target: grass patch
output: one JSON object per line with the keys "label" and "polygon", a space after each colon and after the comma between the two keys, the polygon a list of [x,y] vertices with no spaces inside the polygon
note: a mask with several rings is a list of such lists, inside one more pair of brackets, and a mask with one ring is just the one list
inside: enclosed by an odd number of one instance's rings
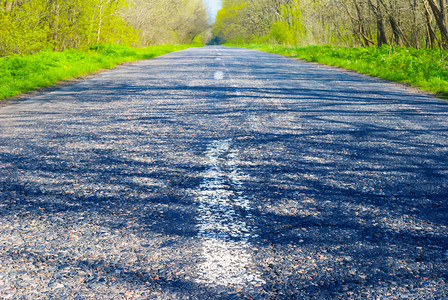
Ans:
{"label": "grass patch", "polygon": [[405,83],[444,97],[448,97],[448,51],[433,49],[420,49],[401,47],[391,47],[387,46],[377,47],[345,47],[323,46],[308,46],[304,47],[273,45],[247,45],[243,46],[237,45],[240,47],[259,50],[267,52],[280,54],[319,63],[341,67],[374,76],[398,82]]}
{"label": "grass patch", "polygon": [[4,57],[0,58],[0,99],[20,94],[38,88],[51,86],[60,81],[86,75],[101,69],[109,69],[121,63],[147,59],[194,46],[195,45],[170,45],[154,46],[143,48],[136,48],[120,45],[93,45],[87,50],[82,50],[72,49],[59,52],[44,51],[32,55],[22,56],[17,55]]}

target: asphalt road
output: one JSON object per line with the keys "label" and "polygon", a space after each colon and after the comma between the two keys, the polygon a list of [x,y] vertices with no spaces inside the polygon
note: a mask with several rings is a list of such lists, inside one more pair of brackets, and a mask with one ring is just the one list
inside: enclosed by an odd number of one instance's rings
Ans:
{"label": "asphalt road", "polygon": [[351,72],[250,50],[219,47],[204,47],[177,52],[154,59],[121,66],[77,83],[0,108],[0,298],[21,299],[166,299],[442,299],[448,296],[448,103],[399,85]]}

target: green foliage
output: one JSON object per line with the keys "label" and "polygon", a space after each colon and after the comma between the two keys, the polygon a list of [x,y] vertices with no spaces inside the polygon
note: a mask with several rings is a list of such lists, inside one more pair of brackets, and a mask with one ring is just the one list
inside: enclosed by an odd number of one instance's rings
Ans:
{"label": "green foliage", "polygon": [[10,53],[22,53],[26,48],[28,52],[35,52],[44,49],[49,46],[46,40],[50,30],[47,24],[42,24],[44,21],[44,16],[39,11],[45,11],[45,0],[36,0],[32,2],[24,2],[20,8],[14,6],[8,13],[5,9],[0,9],[0,56]]}
{"label": "green foliage", "polygon": [[283,4],[279,6],[279,15],[278,17],[279,21],[273,23],[271,29],[271,36],[275,39],[277,43],[284,44],[296,44],[304,35],[305,31],[305,27],[303,21],[302,11],[299,4],[298,0],[292,0],[287,4]]}
{"label": "green foliage", "polygon": [[303,21],[302,8],[302,3],[298,0],[279,1],[263,0],[252,1],[234,0],[224,0],[223,7],[218,13],[213,30],[213,34],[218,37],[232,43],[240,43],[257,42],[287,44],[296,44],[305,34],[305,26]]}
{"label": "green foliage", "polygon": [[11,5],[7,8],[0,8],[0,56],[5,56],[13,54],[29,54],[44,50],[63,50],[69,48],[83,48],[93,43],[115,43],[131,45],[138,42],[138,35],[136,31],[125,23],[118,13],[127,5],[125,0],[29,0],[25,1],[13,0],[6,0],[6,6]]}
{"label": "green foliage", "polygon": [[145,48],[135,48],[124,45],[104,44],[92,45],[88,50],[83,50],[71,49],[60,52],[45,51],[25,56],[14,55],[6,57],[0,58],[0,99],[13,96],[36,88],[50,86],[59,81],[87,74],[102,69],[111,68],[120,63],[133,61],[142,59],[146,59],[191,47],[191,45],[163,46],[153,46]]}
{"label": "green foliage", "polygon": [[448,49],[448,5],[446,0],[421,0],[415,1],[389,0],[260,0],[223,0],[223,8],[217,16],[214,32],[215,35],[231,43],[241,42],[246,43],[263,42],[267,43],[308,45],[313,44],[328,44],[344,46],[366,46],[386,44],[419,48],[441,48]]}
{"label": "green foliage", "polygon": [[193,44],[203,45],[203,39],[201,35],[197,35],[192,41]]}
{"label": "green foliage", "polygon": [[234,0],[236,1],[224,1],[222,10],[218,11],[215,23],[213,29],[213,35],[223,40],[234,42],[250,42],[253,33],[249,32],[244,27],[242,16],[242,12],[247,4],[243,1]]}
{"label": "green foliage", "polygon": [[308,46],[304,47],[292,46],[270,45],[246,45],[245,47],[253,49],[295,57],[309,61],[342,67],[363,73],[399,82],[403,82],[430,92],[446,96],[448,96],[448,51],[436,49],[418,49],[406,47],[392,47],[385,45],[381,47],[345,47],[323,46]]}
{"label": "green foliage", "polygon": [[140,41],[140,45],[145,46],[159,44],[190,44],[199,34],[204,39],[208,39],[208,35],[209,25],[207,19],[207,14],[205,6],[202,0],[128,0],[132,5],[122,13],[124,19],[132,26],[139,31]]}
{"label": "green foliage", "polygon": [[209,28],[205,6],[202,0],[0,0],[0,57],[16,54],[26,55],[45,50],[61,51],[69,48],[86,49],[92,44],[120,44],[132,46],[138,45],[143,46],[158,44],[185,44],[192,43],[193,39],[199,35],[208,39]]}
{"label": "green foliage", "polygon": [[287,22],[280,21],[278,22],[273,23],[271,31],[271,37],[274,39],[276,43],[285,44],[293,44],[297,42],[296,33],[293,28],[291,28]]}

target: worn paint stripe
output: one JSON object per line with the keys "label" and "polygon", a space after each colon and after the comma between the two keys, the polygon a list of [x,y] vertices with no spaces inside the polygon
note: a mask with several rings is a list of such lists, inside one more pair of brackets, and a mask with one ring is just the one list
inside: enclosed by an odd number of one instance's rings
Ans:
{"label": "worn paint stripe", "polygon": [[256,271],[252,259],[250,241],[257,236],[253,233],[256,228],[252,225],[253,217],[251,213],[251,204],[248,198],[241,192],[237,192],[242,184],[241,178],[247,177],[238,171],[238,153],[231,149],[231,139],[211,143],[206,153],[208,168],[203,175],[203,181],[195,193],[198,204],[197,226],[198,230],[198,236],[202,245],[201,255],[203,259],[198,268],[197,282],[203,284],[233,286],[259,285],[264,283],[260,273]]}

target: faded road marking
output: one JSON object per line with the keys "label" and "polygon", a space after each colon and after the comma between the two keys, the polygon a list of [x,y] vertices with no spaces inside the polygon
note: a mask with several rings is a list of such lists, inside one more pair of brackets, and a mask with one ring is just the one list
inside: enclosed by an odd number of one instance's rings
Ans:
{"label": "faded road marking", "polygon": [[218,71],[214,73],[214,79],[217,80],[223,80],[224,76],[224,73],[222,71]]}
{"label": "faded road marking", "polygon": [[250,200],[237,189],[242,186],[241,179],[246,177],[237,170],[238,156],[236,151],[231,149],[231,139],[212,143],[208,148],[206,155],[207,162],[209,167],[203,174],[203,182],[195,192],[196,200],[199,204],[197,220],[198,236],[202,244],[202,253],[203,260],[199,265],[197,282],[202,284],[219,285],[227,286],[231,285],[240,287],[260,285],[265,283],[260,274],[255,268],[250,251],[251,247],[249,241],[257,236],[253,233],[255,228],[247,222],[255,219],[251,213]]}

